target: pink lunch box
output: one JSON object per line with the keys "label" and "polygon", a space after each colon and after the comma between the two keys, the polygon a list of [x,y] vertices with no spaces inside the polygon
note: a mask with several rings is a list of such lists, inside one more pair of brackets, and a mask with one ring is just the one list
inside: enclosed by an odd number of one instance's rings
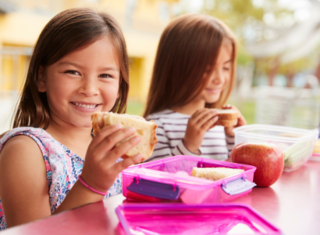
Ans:
{"label": "pink lunch box", "polygon": [[[130,167],[122,172],[122,177],[123,195],[128,199],[143,201],[156,202],[164,201],[179,202],[190,204],[215,203],[229,201],[244,195],[250,193],[255,185],[253,182],[254,173],[257,167],[247,165],[202,158],[191,156],[187,156],[181,155],[138,165]],[[216,181],[209,180],[190,176],[193,167],[207,168],[214,167],[223,167],[239,169],[243,169],[245,172],[227,178]]]}

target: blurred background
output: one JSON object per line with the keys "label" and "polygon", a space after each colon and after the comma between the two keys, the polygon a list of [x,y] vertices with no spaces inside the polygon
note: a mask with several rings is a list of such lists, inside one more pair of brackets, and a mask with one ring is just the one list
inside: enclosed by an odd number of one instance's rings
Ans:
{"label": "blurred background", "polygon": [[90,7],[100,11],[106,11],[115,17],[121,25],[126,39],[130,60],[130,88],[128,108],[127,113],[142,115],[148,91],[157,45],[162,31],[171,19],[185,13],[198,13],[209,14],[222,20],[229,25],[236,34],[240,45],[238,58],[237,81],[230,99],[228,103],[235,105],[240,109],[249,123],[261,123],[290,126],[311,129],[317,128],[319,123],[320,92],[319,88],[320,76],[320,0],[0,0],[0,133],[10,128],[11,116],[19,96],[25,77],[33,47],[44,25],[56,14],[66,9],[76,7]]}

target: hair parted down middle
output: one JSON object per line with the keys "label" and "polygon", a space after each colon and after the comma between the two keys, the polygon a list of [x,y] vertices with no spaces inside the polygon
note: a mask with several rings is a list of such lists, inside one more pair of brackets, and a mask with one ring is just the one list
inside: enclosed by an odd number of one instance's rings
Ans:
{"label": "hair parted down middle", "polygon": [[49,126],[50,113],[46,93],[42,93],[38,92],[38,73],[40,66],[46,67],[53,64],[68,54],[76,50],[86,46],[106,36],[110,39],[117,54],[120,71],[119,97],[111,111],[120,113],[125,112],[129,86],[128,72],[129,72],[127,51],[124,37],[120,27],[113,17],[106,13],[99,13],[93,10],[86,8],[75,8],[61,12],[49,21],[42,31],[36,43],[30,62],[25,83],[22,91],[21,98],[16,109],[13,121],[13,128],[21,126],[42,127],[45,129]]}
{"label": "hair parted down middle", "polygon": [[225,24],[212,16],[197,14],[188,14],[176,18],[168,25],[162,34],[158,47],[146,106],[144,117],[146,117],[150,114],[177,106],[181,106],[189,103],[202,91],[205,86],[208,79],[204,74],[209,74],[213,71],[222,43],[226,42],[230,42],[232,46],[231,71],[231,77],[226,87],[222,92],[218,102],[211,104],[206,104],[206,107],[215,108],[221,107],[227,100],[231,92],[235,77],[235,73],[237,44],[234,35]]}

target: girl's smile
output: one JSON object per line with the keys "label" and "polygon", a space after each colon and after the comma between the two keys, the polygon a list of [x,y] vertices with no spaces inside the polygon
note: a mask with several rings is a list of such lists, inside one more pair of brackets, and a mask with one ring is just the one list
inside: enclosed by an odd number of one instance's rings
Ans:
{"label": "girl's smile", "polygon": [[222,89],[221,88],[219,89],[211,89],[207,88],[204,90],[210,94],[220,94]]}
{"label": "girl's smile", "polygon": [[83,112],[90,112],[90,113],[94,112],[98,110],[98,106],[101,104],[96,104],[80,102],[70,102],[75,108],[75,109],[80,111]]}

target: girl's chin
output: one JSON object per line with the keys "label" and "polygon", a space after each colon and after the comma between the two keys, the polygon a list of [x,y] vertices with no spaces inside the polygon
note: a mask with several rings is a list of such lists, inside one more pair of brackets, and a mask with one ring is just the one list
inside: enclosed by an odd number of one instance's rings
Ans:
{"label": "girl's chin", "polygon": [[81,128],[92,128],[92,123],[90,119],[90,122],[86,121],[81,122],[80,120],[72,120],[74,121],[73,124],[75,126]]}
{"label": "girl's chin", "polygon": [[92,128],[92,123],[91,122],[83,126],[85,128]]}
{"label": "girl's chin", "polygon": [[216,97],[208,99],[207,99],[206,103],[210,103],[208,104],[214,103],[218,101],[220,97]]}

